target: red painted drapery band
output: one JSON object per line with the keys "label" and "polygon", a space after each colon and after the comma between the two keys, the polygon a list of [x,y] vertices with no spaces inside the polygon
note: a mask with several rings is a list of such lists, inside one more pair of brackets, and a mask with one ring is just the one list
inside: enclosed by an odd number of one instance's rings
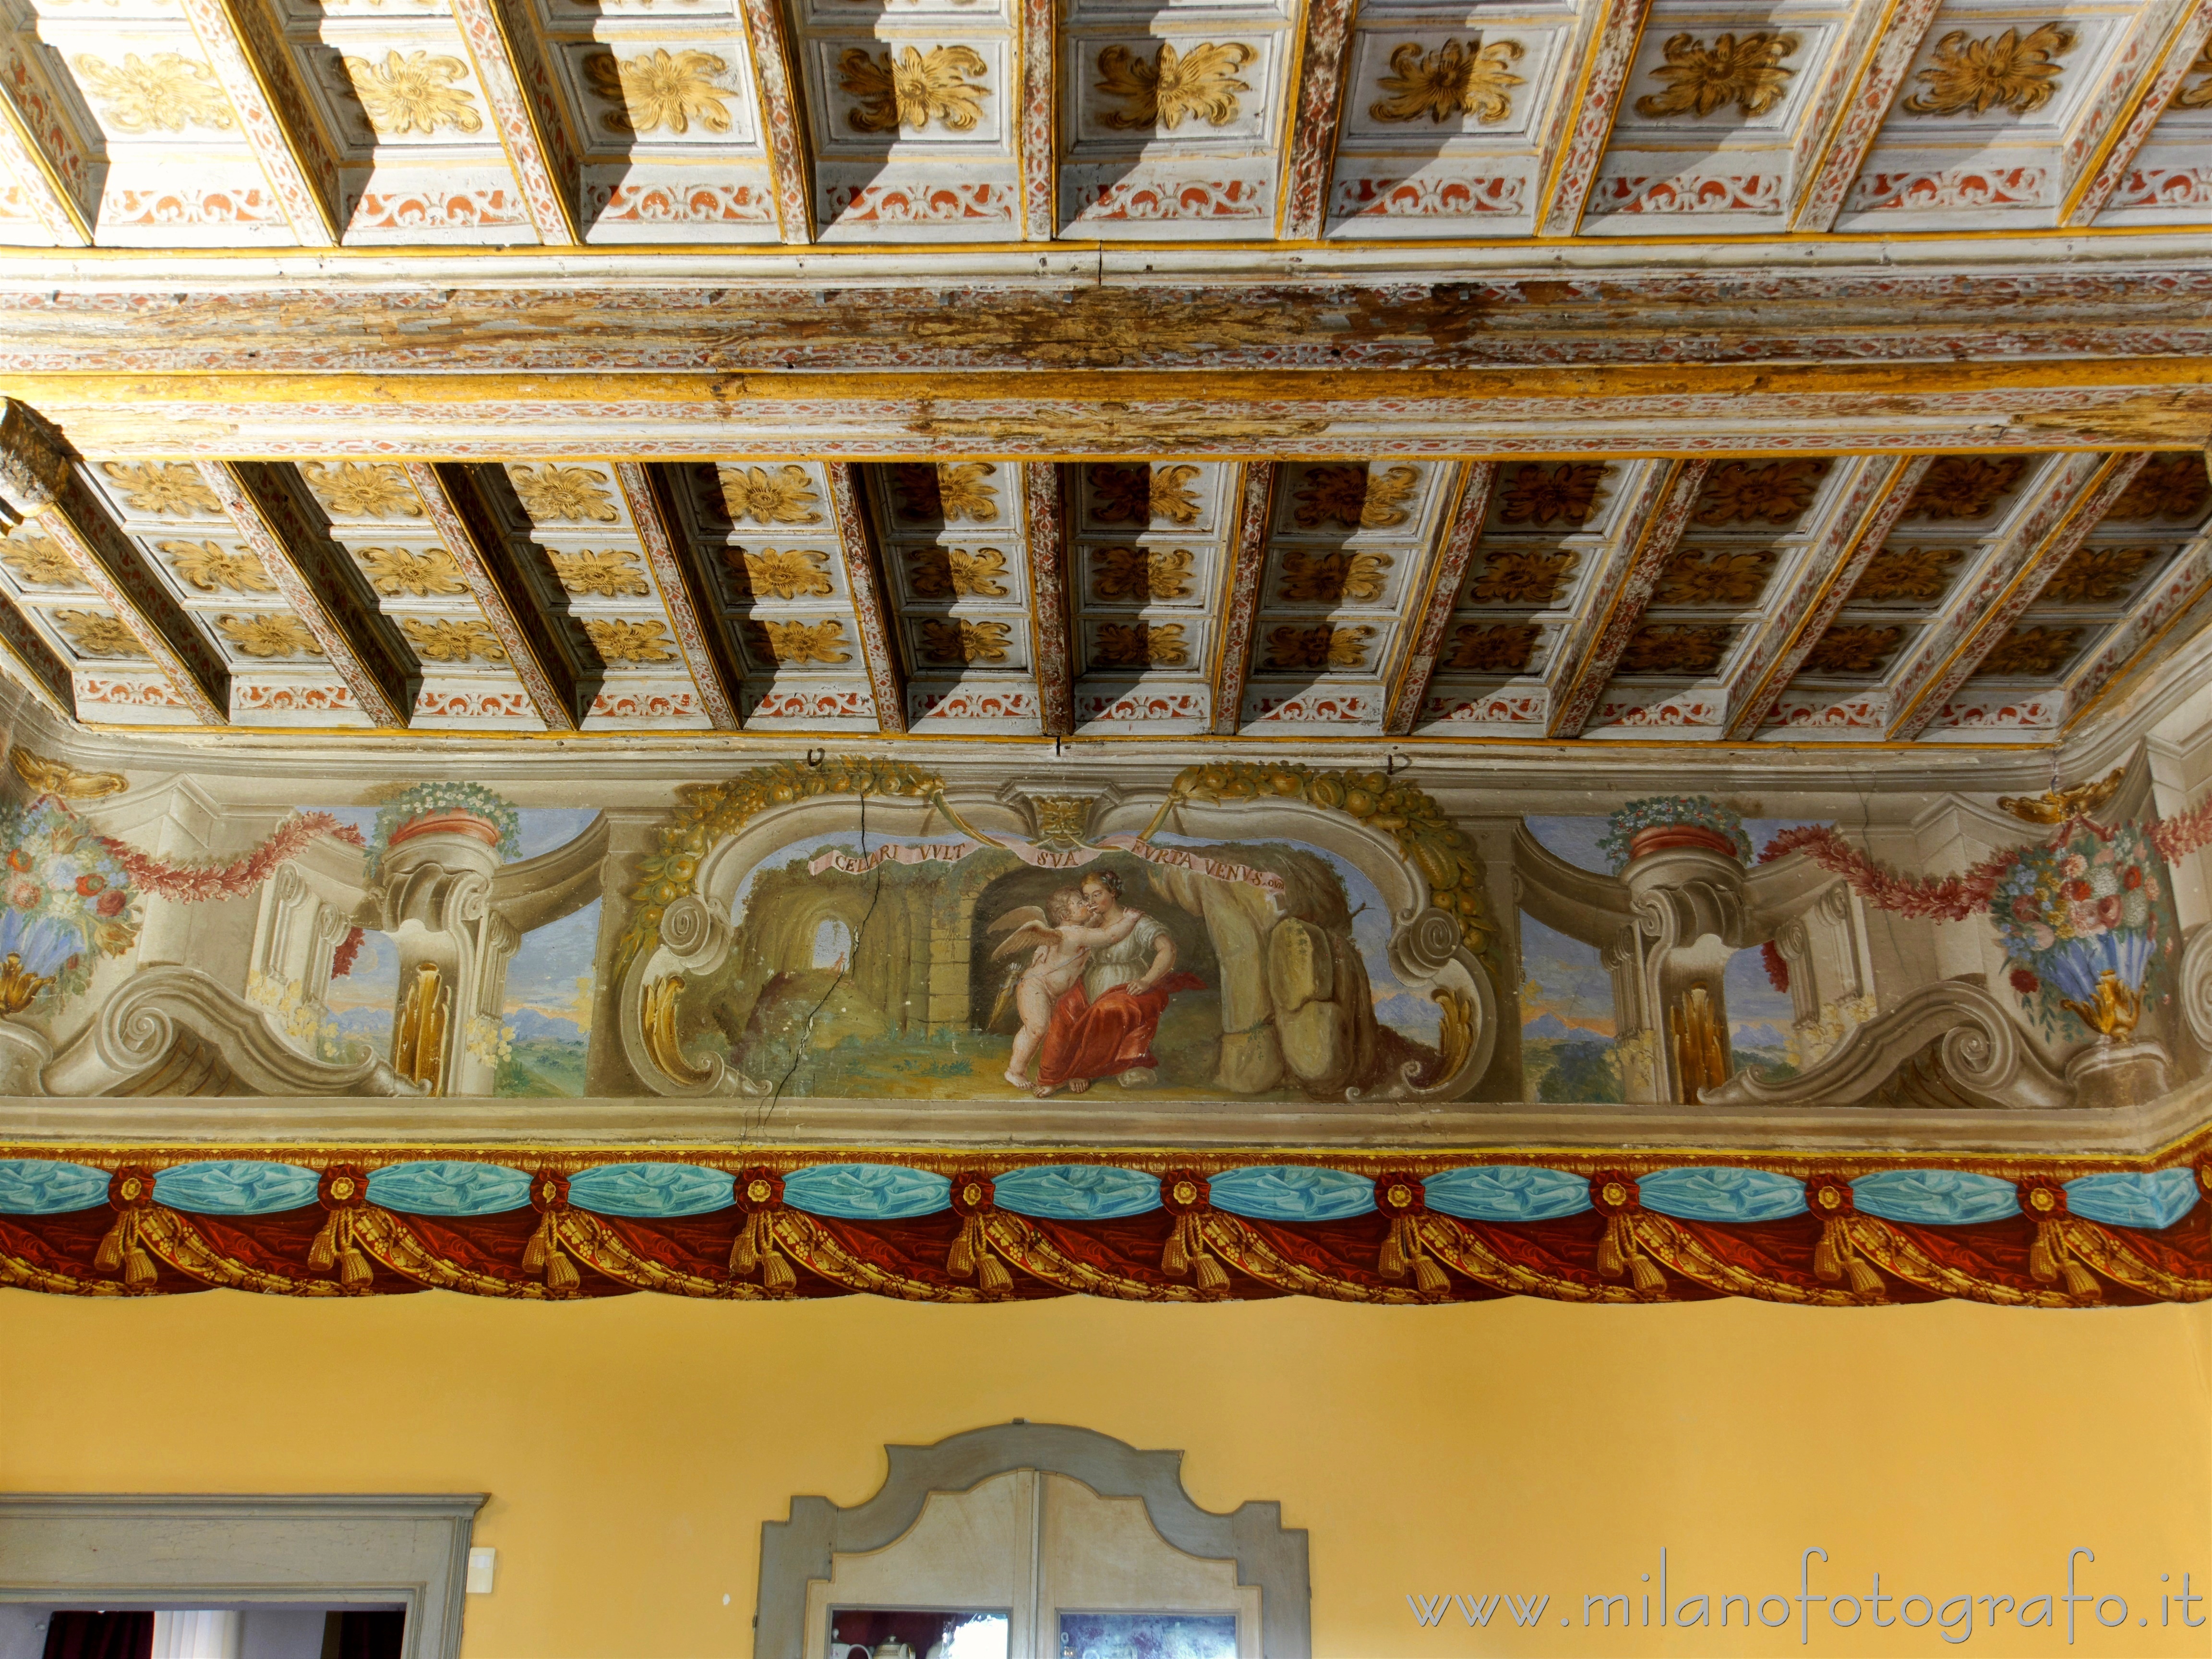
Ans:
{"label": "red painted drapery band", "polygon": [[784,1183],[778,1173],[765,1166],[750,1166],[738,1172],[734,1197],[744,1217],[730,1255],[730,1272],[737,1278],[749,1277],[757,1267],[763,1287],[774,1291],[787,1291],[796,1284],[795,1272],[775,1247],[774,1217],[783,1206]]}

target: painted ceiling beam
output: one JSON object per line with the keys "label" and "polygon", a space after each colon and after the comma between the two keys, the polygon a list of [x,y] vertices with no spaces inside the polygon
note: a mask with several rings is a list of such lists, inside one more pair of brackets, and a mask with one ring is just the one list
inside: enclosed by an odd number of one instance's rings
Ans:
{"label": "painted ceiling beam", "polygon": [[1562,665],[1563,678],[1553,689],[1547,735],[1571,738],[1582,732],[1648,604],[1662,572],[1680,541],[1704,485],[1710,463],[1698,459],[1674,462],[1655,470],[1644,490],[1630,507],[1627,522],[1638,529],[1615,554],[1617,574],[1608,571],[1600,591],[1601,599],[1554,648],[1553,663]]}
{"label": "painted ceiling beam", "polygon": [[356,706],[377,728],[395,729],[409,726],[421,682],[421,667],[394,628],[362,591],[350,559],[301,507],[295,489],[296,474],[270,463],[201,461],[198,469],[240,536],[351,693]]}
{"label": "painted ceiling beam", "polygon": [[1015,137],[1023,240],[1031,242],[1050,242],[1058,236],[1056,134],[1058,130],[1058,0],[1018,0],[1019,52]]}
{"label": "painted ceiling beam", "polygon": [[798,103],[797,58],[781,6],[774,0],[739,0],[738,8],[752,59],[761,126],[769,161],[772,186],[781,241],[788,245],[807,245],[814,241],[813,191],[811,155]]}
{"label": "painted ceiling beam", "polygon": [[[2134,100],[2107,118],[2100,135],[2081,132],[2070,137],[2062,154],[2061,228],[2090,226],[2103,210],[2178,93],[2199,66],[2199,57],[2212,37],[2212,0],[2178,6],[2161,41],[2154,68],[2138,57],[2122,72],[2117,59],[2104,91],[2133,92]],[[2129,58],[2151,21],[2146,14],[2123,51],[2122,58]],[[2094,137],[2094,144],[2081,142]]]}
{"label": "painted ceiling beam", "polygon": [[1895,689],[1887,738],[1898,743],[1917,738],[2012,627],[2149,459],[2148,451],[2102,455],[2093,453],[2065,456],[2037,504],[1992,557],[1971,590],[1963,593]]}
{"label": "painted ceiling beam", "polygon": [[733,731],[740,729],[739,690],[743,676],[723,630],[714,619],[708,580],[679,531],[680,520],[671,502],[665,480],[658,470],[643,462],[620,462],[614,468],[630,517],[662,597],[670,627],[714,730]]}
{"label": "painted ceiling beam", "polygon": [[1534,220],[1537,237],[1564,237],[1576,235],[1617,117],[1620,105],[1650,9],[1651,0],[1605,0],[1593,9],[1589,33],[1578,36],[1573,46],[1579,67],[1574,87],[1564,103],[1565,124],[1548,139]]}
{"label": "painted ceiling beam", "polygon": [[1384,726],[1385,736],[1409,735],[1419,719],[1434,676],[1436,665],[1488,511],[1498,469],[1493,462],[1474,460],[1463,467],[1454,510],[1443,520],[1440,541],[1431,550],[1425,576],[1425,596],[1416,613],[1405,659],[1391,679]]}
{"label": "painted ceiling beam", "polygon": [[1745,743],[1756,738],[1775,702],[1799,671],[1906,507],[1932,457],[1886,456],[1859,457],[1845,463],[1854,474],[1838,488],[1839,505],[1799,565],[1794,589],[1769,611],[1750,649],[1743,653],[1727,685],[1725,739]]}
{"label": "painted ceiling beam", "polygon": [[0,399],[0,503],[11,524],[31,516],[121,623],[146,657],[163,673],[185,710],[199,725],[222,726],[228,720],[229,678],[227,667],[172,594],[149,570],[90,488],[79,477],[59,433],[28,405],[15,399]]}
{"label": "painted ceiling beam", "polygon": [[573,643],[565,641],[536,599],[469,466],[455,463],[410,462],[404,469],[437,534],[463,574],[476,603],[497,635],[533,708],[550,732],[576,732],[597,689],[596,676],[580,661]]}
{"label": "painted ceiling beam", "polygon": [[182,9],[297,240],[305,246],[336,246],[342,240],[346,216],[337,152],[312,106],[298,66],[265,0],[182,0]]}
{"label": "painted ceiling beam", "polygon": [[2131,690],[2174,653],[2160,653],[2158,647],[2172,636],[2178,647],[2192,635],[2203,639],[2205,600],[2212,595],[2212,528],[2208,528],[2135,605],[2134,608],[2064,686],[2065,708],[2061,728],[2062,738],[2069,737],[2101,705]]}
{"label": "painted ceiling beam", "polygon": [[45,50],[28,27],[0,33],[0,176],[12,177],[46,232],[62,247],[91,246],[98,209],[100,167],[82,139],[40,61]]}
{"label": "painted ceiling beam", "polygon": [[1273,461],[1248,462],[1242,470],[1234,538],[1230,548],[1220,629],[1211,678],[1212,732],[1218,735],[1233,735],[1241,726],[1241,708],[1249,677],[1255,627],[1268,546],[1270,518],[1279,467]]}
{"label": "painted ceiling beam", "polygon": [[855,465],[847,462],[830,462],[825,467],[853,603],[859,641],[881,732],[902,734],[908,729],[905,679],[891,625],[881,560]]}
{"label": "painted ceiling beam", "polygon": [[1061,466],[1051,461],[1030,461],[1019,465],[1024,534],[1030,560],[1033,602],[1033,654],[1042,734],[1048,737],[1071,736],[1074,731],[1073,695],[1075,665],[1069,574],[1070,554]]}
{"label": "painted ceiling beam", "polygon": [[1832,228],[1899,94],[1907,72],[1939,9],[1941,0],[1859,0],[1862,11],[1872,7],[1881,20],[1869,38],[1854,24],[1850,35],[1859,53],[1850,67],[1850,82],[1805,167],[1800,169],[1793,153],[1791,231],[1823,233]]}
{"label": "painted ceiling beam", "polygon": [[520,6],[510,6],[506,0],[452,0],[452,9],[485,92],[498,135],[517,181],[527,214],[543,244],[571,245],[582,242],[578,194],[580,179],[580,157],[534,26]]}
{"label": "painted ceiling beam", "polygon": [[1281,240],[1317,240],[1325,229],[1328,193],[1342,118],[1347,63],[1358,0],[1305,0],[1296,96],[1287,133],[1277,234]]}
{"label": "painted ceiling beam", "polygon": [[76,717],[74,679],[70,669],[33,627],[12,599],[0,594],[0,666],[52,711],[73,721]]}

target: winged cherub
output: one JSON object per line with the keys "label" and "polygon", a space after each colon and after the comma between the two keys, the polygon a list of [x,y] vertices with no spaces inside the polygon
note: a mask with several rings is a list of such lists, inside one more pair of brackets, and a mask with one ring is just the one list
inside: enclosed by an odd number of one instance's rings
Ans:
{"label": "winged cherub", "polygon": [[1030,1088],[1028,1070],[1049,1024],[1054,1004],[1077,982],[1091,951],[1118,944],[1135,928],[1140,913],[1127,909],[1105,927],[1088,926],[1089,908],[1079,889],[1070,886],[1054,890],[1043,907],[1028,906],[1012,910],[988,925],[989,933],[1008,932],[1008,937],[993,951],[994,962],[1030,950],[1029,963],[1010,969],[1006,979],[1022,1023],[1014,1042],[1005,1079],[1017,1088]]}

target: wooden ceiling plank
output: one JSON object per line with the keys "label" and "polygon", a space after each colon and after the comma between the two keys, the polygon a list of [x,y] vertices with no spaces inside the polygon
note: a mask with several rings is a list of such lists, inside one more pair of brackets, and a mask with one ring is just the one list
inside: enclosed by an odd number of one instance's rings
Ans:
{"label": "wooden ceiling plank", "polygon": [[896,734],[908,731],[905,678],[891,629],[881,559],[864,501],[856,465],[848,461],[825,464],[834,514],[841,541],[861,651],[881,732]]}
{"label": "wooden ceiling plank", "polygon": [[1629,514],[1637,529],[1617,567],[1618,574],[1606,572],[1596,605],[1554,648],[1553,661],[1562,677],[1553,686],[1547,736],[1572,737],[1580,735],[1647,605],[1662,572],[1686,531],[1711,464],[1703,459],[1674,462],[1656,470]]}
{"label": "wooden ceiling plank", "polygon": [[220,656],[142,558],[76,470],[61,435],[31,407],[15,399],[0,399],[0,501],[10,523],[33,515],[167,681],[196,723],[214,726],[228,724],[229,673]]}
{"label": "wooden ceiling plank", "polygon": [[2091,104],[2091,112],[2104,111],[2102,127],[2091,131],[2087,118],[2061,152],[2061,228],[2081,228],[2094,222],[2188,77],[2212,32],[2212,0],[2172,7],[2173,15],[2156,45],[2155,67],[2145,72],[2144,54],[2135,53],[2138,36],[2147,37],[2152,21],[2147,13],[2108,74],[2103,94]]}
{"label": "wooden ceiling plank", "polygon": [[1723,736],[1729,741],[1747,742],[1755,738],[1773,705],[1828,628],[1909,502],[1913,490],[1932,461],[1931,456],[1872,456],[1852,462],[1857,475],[1842,486],[1843,505],[1807,552],[1795,591],[1772,606],[1756,641],[1743,656],[1727,690],[1727,724]]}
{"label": "wooden ceiling plank", "polygon": [[1019,38],[1019,75],[1016,133],[1023,238],[1032,243],[1054,240],[1059,231],[1056,204],[1058,98],[1056,75],[1058,0],[1021,0],[1017,10]]}
{"label": "wooden ceiling plank", "polygon": [[1346,67],[1358,0],[1306,0],[1300,48],[1296,99],[1285,141],[1282,197],[1276,235],[1282,240],[1307,240],[1320,239],[1326,226],[1328,197],[1341,126]]}
{"label": "wooden ceiling plank", "polygon": [[781,239],[787,245],[810,245],[815,239],[811,165],[799,100],[802,81],[796,70],[797,60],[781,7],[774,0],[739,0],[738,9],[752,58],[758,111],[769,159]]}
{"label": "wooden ceiling plank", "polygon": [[1385,736],[1409,735],[1427,698],[1435,668],[1488,511],[1498,470],[1493,462],[1476,461],[1466,465],[1458,489],[1455,509],[1441,522],[1439,539],[1429,554],[1424,598],[1404,661],[1395,674],[1384,726]]}
{"label": "wooden ceiling plank", "polygon": [[[63,247],[92,246],[97,202],[80,198],[92,192],[93,163],[38,60],[39,45],[35,39],[9,33],[0,36],[0,176],[12,177],[42,228]],[[85,184],[84,191],[71,189],[71,174]]]}
{"label": "wooden ceiling plank", "polygon": [[1563,123],[1548,138],[1546,158],[1537,175],[1543,182],[1534,216],[1535,234],[1540,239],[1576,235],[1608,143],[1650,8],[1651,0],[1607,0],[1593,9],[1589,32],[1579,40],[1579,68],[1575,84],[1565,104]]}
{"label": "wooden ceiling plank", "polygon": [[533,708],[550,731],[573,732],[579,729],[595,689],[555,634],[553,623],[536,601],[468,466],[464,464],[409,462],[404,467],[437,534],[463,574],[474,600],[497,635]]}
{"label": "wooden ceiling plank", "polygon": [[1020,464],[1024,532],[1031,575],[1034,665],[1043,736],[1062,737],[1073,735],[1074,659],[1066,503],[1061,468],[1058,463],[1032,461]]}
{"label": "wooden ceiling plank", "polygon": [[350,559],[304,514],[283,471],[272,464],[201,461],[198,470],[289,606],[313,635],[325,658],[350,690],[357,708],[379,728],[400,729],[409,726],[421,682],[420,666],[394,629],[360,588]]}
{"label": "wooden ceiling plank", "polygon": [[1241,726],[1241,707],[1249,677],[1254,632],[1268,547],[1268,532],[1279,463],[1256,460],[1244,465],[1238,490],[1238,510],[1234,540],[1229,550],[1220,631],[1212,678],[1212,732],[1218,735],[1233,735]]}
{"label": "wooden ceiling plank", "polygon": [[1851,36],[1862,45],[1859,58],[1850,65],[1850,88],[1820,137],[1818,151],[1802,172],[1792,167],[1793,202],[1789,228],[1796,232],[1826,232],[1832,228],[1898,96],[1907,72],[1941,6],[1941,0],[1861,0],[1862,6],[1877,8],[1882,15],[1880,27],[1864,38],[1855,27]]}
{"label": "wooden ceiling plank", "polygon": [[297,240],[306,246],[335,246],[343,240],[345,216],[337,152],[314,112],[295,59],[264,0],[181,0],[183,10]]}
{"label": "wooden ceiling plank", "polygon": [[2043,500],[1985,564],[1979,580],[1959,599],[1940,627],[1956,637],[1947,653],[1924,651],[1894,690],[1887,739],[1902,743],[1917,738],[2075,551],[2149,459],[2149,452],[2125,452],[2108,456],[2084,453],[2063,457],[2057,477],[2042,491]]}
{"label": "wooden ceiling plank", "polygon": [[498,135],[517,181],[529,217],[543,244],[573,245],[582,242],[577,193],[580,180],[580,158],[532,22],[502,0],[452,0],[452,9],[489,104]]}
{"label": "wooden ceiling plank", "polygon": [[656,580],[671,628],[713,730],[740,730],[739,690],[743,677],[723,629],[716,622],[709,581],[683,537],[665,479],[654,467],[641,462],[620,462],[614,469],[641,546]]}

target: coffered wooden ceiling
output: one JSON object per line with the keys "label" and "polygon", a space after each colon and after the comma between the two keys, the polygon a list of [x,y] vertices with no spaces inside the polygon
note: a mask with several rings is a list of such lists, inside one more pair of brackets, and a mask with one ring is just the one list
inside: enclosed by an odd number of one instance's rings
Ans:
{"label": "coffered wooden ceiling", "polygon": [[599,245],[1191,243],[1683,236],[2198,225],[2212,216],[2212,10],[2201,0],[2075,0],[2041,9],[2003,0],[0,0],[0,242],[40,247],[364,248]]}

